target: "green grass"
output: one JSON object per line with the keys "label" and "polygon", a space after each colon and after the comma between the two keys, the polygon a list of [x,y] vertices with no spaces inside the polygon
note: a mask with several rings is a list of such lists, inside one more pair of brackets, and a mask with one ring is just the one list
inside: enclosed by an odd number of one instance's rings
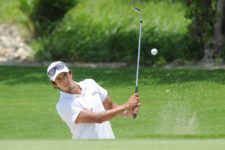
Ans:
{"label": "green grass", "polygon": [[36,140],[14,141],[0,141],[0,143],[1,149],[8,150],[41,150],[39,149],[46,150],[63,150],[61,149],[72,150],[77,149],[88,150],[92,149],[93,150],[99,150],[103,149],[112,150],[138,150],[136,149],[145,150],[199,150],[223,150],[225,146],[225,141],[224,139],[214,140],[210,139],[206,140],[156,140],[149,140],[140,139],[136,140],[122,140],[106,141],[108,140],[98,141],[95,140],[91,141],[78,141],[74,142],[66,140]]}
{"label": "green grass", "polygon": [[[225,120],[224,116],[225,112],[225,103],[224,99],[225,87],[225,72],[222,70],[209,71],[205,70],[166,70],[158,68],[140,68],[140,78],[139,87],[142,104],[138,118],[135,120],[130,119],[116,118],[111,121],[117,139],[146,139],[155,138],[159,139],[166,138],[225,138]],[[71,139],[71,136],[67,127],[60,119],[56,112],[55,108],[58,98],[58,91],[52,88],[46,76],[46,67],[27,67],[5,66],[0,66],[0,139],[5,140],[42,139],[62,140]],[[108,90],[109,94],[113,100],[120,104],[126,101],[130,94],[134,93],[135,77],[135,69],[106,69],[72,68],[74,79],[77,81],[87,78],[93,78]]]}

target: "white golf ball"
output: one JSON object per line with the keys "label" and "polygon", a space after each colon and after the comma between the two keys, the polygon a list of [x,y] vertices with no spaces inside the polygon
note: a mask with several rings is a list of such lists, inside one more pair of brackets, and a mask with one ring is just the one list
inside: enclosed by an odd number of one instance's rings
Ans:
{"label": "white golf ball", "polygon": [[152,48],[154,49],[151,49],[151,54],[153,55],[157,55],[158,51],[156,48]]}

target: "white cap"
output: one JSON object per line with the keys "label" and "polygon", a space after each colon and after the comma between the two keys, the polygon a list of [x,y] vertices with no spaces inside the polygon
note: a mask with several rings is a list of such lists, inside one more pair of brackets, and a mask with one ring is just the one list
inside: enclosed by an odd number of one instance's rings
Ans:
{"label": "white cap", "polygon": [[66,66],[64,62],[60,61],[55,61],[57,62],[53,62],[48,66],[47,70],[47,74],[49,78],[51,81],[55,81],[56,78],[60,73],[65,72],[69,72],[69,70],[67,66]]}

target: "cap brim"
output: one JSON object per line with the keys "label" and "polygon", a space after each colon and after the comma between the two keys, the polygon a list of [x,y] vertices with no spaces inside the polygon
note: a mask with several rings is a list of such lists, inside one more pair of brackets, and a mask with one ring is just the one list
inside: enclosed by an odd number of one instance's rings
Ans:
{"label": "cap brim", "polygon": [[69,72],[69,69],[67,67],[63,67],[65,68],[58,70],[57,69],[55,74],[52,78],[51,76],[50,79],[51,81],[55,81],[55,80],[60,73],[65,72]]}

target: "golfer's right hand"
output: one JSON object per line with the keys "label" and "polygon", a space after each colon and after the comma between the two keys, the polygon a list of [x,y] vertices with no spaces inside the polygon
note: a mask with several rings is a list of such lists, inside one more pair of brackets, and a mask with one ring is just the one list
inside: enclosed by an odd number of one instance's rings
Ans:
{"label": "golfer's right hand", "polygon": [[136,107],[132,109],[132,115],[137,114],[138,114],[141,104],[140,101]]}
{"label": "golfer's right hand", "polygon": [[140,104],[140,100],[139,95],[140,94],[136,93],[132,95],[128,100],[127,104],[129,104],[129,108],[131,109],[135,109],[134,108],[139,106]]}

